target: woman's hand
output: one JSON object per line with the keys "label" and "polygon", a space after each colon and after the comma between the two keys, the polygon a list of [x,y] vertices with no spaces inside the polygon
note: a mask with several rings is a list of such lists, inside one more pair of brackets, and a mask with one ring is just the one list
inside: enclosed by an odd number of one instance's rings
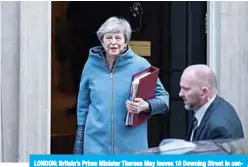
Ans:
{"label": "woman's hand", "polygon": [[149,109],[149,103],[145,101],[141,98],[135,98],[134,102],[133,102],[129,100],[126,101],[126,106],[128,110],[128,112],[135,114],[139,114],[141,112],[150,110]]}

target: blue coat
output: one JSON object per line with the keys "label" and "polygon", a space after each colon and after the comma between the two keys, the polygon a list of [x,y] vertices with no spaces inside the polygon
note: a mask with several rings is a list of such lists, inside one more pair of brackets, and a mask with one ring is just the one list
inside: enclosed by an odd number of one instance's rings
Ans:
{"label": "blue coat", "polygon": [[[82,74],[78,99],[77,118],[78,126],[85,126],[84,135],[84,154],[123,154],[134,153],[139,150],[148,148],[147,133],[147,121],[134,128],[125,126],[125,120],[127,111],[125,103],[129,96],[132,75],[150,66],[150,63],[145,59],[135,54],[130,48],[116,59],[114,67],[111,71],[108,67],[105,56],[103,54],[103,49],[100,45],[91,49],[89,57],[84,67]],[[168,94],[159,80],[158,80],[155,94],[155,98],[164,104],[165,107],[159,107],[153,108],[151,114],[164,113],[168,106],[169,100]]]}

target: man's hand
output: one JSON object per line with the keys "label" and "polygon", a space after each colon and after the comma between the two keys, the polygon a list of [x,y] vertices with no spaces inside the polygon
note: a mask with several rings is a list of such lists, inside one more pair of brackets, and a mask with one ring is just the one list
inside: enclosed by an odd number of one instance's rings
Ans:
{"label": "man's hand", "polygon": [[149,106],[148,102],[145,101],[141,98],[135,98],[134,102],[133,102],[129,100],[126,101],[126,106],[128,110],[128,112],[135,114],[139,114],[140,112],[147,111],[149,110]]}

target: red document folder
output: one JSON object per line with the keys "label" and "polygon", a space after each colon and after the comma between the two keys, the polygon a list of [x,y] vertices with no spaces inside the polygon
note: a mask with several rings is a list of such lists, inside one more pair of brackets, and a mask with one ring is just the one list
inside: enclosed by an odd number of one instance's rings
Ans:
{"label": "red document folder", "polygon": [[[136,97],[139,98],[146,100],[153,98],[155,95],[156,84],[158,79],[159,71],[159,69],[153,66],[151,66],[146,69],[140,72],[133,75],[132,77],[132,81],[133,81],[135,77],[142,75],[143,73],[150,72],[150,74],[139,80],[138,92],[137,93]],[[133,114],[133,123],[132,125],[128,125],[134,127],[147,120],[152,117],[150,115],[142,114],[144,113],[141,113],[137,114]],[[130,92],[130,96],[132,93],[133,92]]]}

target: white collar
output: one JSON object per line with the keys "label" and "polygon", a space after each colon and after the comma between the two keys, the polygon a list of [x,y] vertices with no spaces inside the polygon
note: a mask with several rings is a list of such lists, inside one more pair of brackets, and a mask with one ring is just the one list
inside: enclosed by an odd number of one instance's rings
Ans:
{"label": "white collar", "polygon": [[216,95],[209,100],[208,101],[207,103],[197,110],[196,110],[194,115],[198,122],[198,125],[196,126],[199,126],[203,118],[203,117],[205,114],[208,108],[214,100],[216,97]]}

